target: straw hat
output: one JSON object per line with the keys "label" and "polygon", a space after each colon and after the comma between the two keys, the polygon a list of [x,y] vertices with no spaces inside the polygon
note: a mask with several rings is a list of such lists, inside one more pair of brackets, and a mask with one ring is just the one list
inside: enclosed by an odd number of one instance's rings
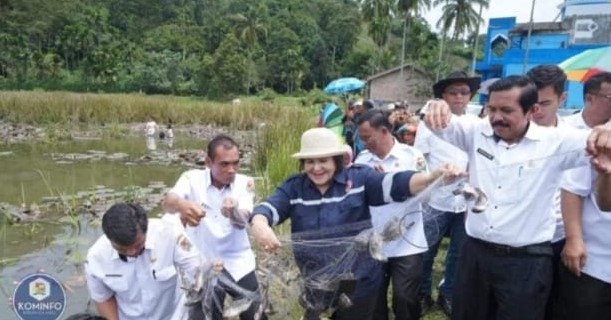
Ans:
{"label": "straw hat", "polygon": [[338,136],[332,131],[326,128],[314,128],[306,131],[302,134],[301,141],[301,147],[300,152],[293,154],[292,157],[299,159],[321,158],[339,155],[343,155],[346,151]]}
{"label": "straw hat", "polygon": [[465,72],[461,71],[454,71],[446,78],[440,80],[433,85],[434,98],[442,98],[442,95],[446,87],[447,87],[453,83],[460,82],[466,83],[469,87],[471,92],[471,98],[475,95],[480,85],[481,78],[477,77],[469,77]]}

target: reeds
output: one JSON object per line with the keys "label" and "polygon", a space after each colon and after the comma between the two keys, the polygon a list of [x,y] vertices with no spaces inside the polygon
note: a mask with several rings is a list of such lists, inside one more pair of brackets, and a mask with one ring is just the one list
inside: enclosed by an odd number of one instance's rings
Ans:
{"label": "reeds", "polygon": [[264,101],[254,98],[244,99],[239,105],[201,100],[190,98],[166,96],[150,96],[138,94],[89,94],[61,92],[4,91],[0,95],[0,119],[12,123],[39,125],[62,124],[108,124],[144,122],[151,119],[161,123],[188,124],[213,124],[240,130],[247,130],[255,128],[260,122],[272,122],[276,119],[282,118],[288,107],[296,107],[290,109],[300,109],[298,100],[281,99],[282,106],[279,102]]}

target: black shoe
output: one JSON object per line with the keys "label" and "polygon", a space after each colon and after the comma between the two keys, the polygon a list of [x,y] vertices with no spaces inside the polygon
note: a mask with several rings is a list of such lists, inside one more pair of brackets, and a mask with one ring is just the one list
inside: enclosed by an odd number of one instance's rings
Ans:
{"label": "black shoe", "polygon": [[452,304],[450,299],[448,299],[442,295],[441,294],[438,296],[437,303],[439,307],[443,312],[446,316],[450,317],[452,312]]}
{"label": "black shoe", "polygon": [[420,314],[422,316],[426,314],[431,309],[433,305],[433,301],[431,296],[429,295],[424,295],[426,296],[421,296],[419,299],[421,311]]}

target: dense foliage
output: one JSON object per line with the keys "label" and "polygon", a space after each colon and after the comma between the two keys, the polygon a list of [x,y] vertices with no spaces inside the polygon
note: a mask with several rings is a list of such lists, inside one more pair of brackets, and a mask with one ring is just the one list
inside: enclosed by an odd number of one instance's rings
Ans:
{"label": "dense foliage", "polygon": [[[438,38],[418,13],[398,15],[389,10],[384,18],[367,16],[366,1],[343,0],[81,0],[0,0],[0,89],[35,89],[98,92],[141,92],[155,94],[197,95],[215,98],[256,93],[269,87],[277,92],[290,94],[321,87],[335,77],[349,75],[362,78],[405,61],[417,63],[426,69],[437,69]],[[404,59],[400,57],[402,43],[407,43]],[[384,35],[380,36],[376,27],[384,24]],[[403,28],[409,19],[409,31]],[[388,2],[395,6],[403,2]]]}

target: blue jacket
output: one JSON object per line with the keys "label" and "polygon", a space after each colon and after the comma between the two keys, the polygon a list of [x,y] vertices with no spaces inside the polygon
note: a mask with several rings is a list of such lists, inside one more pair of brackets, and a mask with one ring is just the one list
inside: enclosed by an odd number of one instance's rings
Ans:
{"label": "blue jacket", "polygon": [[371,228],[371,218],[368,206],[375,206],[394,201],[401,202],[410,197],[409,182],[414,171],[407,171],[385,174],[377,172],[366,166],[354,165],[336,173],[328,190],[322,195],[305,173],[295,175],[289,178],[267,199],[254,208],[253,213],[266,216],[274,226],[290,218],[293,244],[293,251],[296,262],[306,280],[310,277],[329,278],[329,274],[339,278],[352,276],[357,280],[354,298],[372,295],[381,282],[383,274],[382,266],[370,257],[368,251],[351,250],[352,237],[364,229]]}

